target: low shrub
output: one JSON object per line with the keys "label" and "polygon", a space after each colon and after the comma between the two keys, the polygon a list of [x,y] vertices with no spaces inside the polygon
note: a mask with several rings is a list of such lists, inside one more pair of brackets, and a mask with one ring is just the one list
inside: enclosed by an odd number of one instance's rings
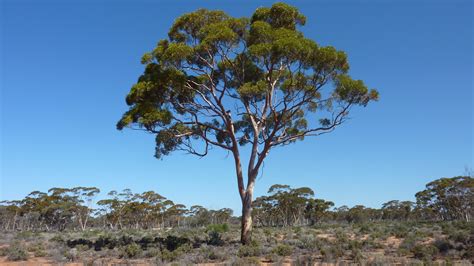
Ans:
{"label": "low shrub", "polygon": [[66,241],[66,245],[71,248],[75,248],[75,247],[80,245],[83,246],[88,246],[88,248],[93,246],[94,245],[93,241],[82,238],[78,238],[80,239],[71,239]]}
{"label": "low shrub", "polygon": [[418,240],[415,235],[408,235],[407,237],[403,239],[399,246],[399,249],[406,250],[411,250],[416,244]]}
{"label": "low shrub", "polygon": [[[265,261],[267,262],[278,263],[280,261],[280,256],[274,253],[269,253],[265,255]],[[276,264],[278,265],[280,264]]]}
{"label": "low shrub", "polygon": [[314,251],[320,248],[321,247],[321,243],[319,239],[314,236],[315,235],[309,234],[311,235],[306,235],[301,237],[298,242],[297,245],[299,248],[311,251]]}
{"label": "low shrub", "polygon": [[1,247],[0,250],[0,257],[7,256],[8,252],[8,247]]}
{"label": "low shrub", "polygon": [[411,250],[412,253],[415,258],[420,259],[425,261],[429,261],[433,260],[435,255],[438,253],[438,249],[435,246],[431,245],[415,245]]}
{"label": "low shrub", "polygon": [[63,243],[67,242],[66,241],[62,235],[58,234],[54,236],[49,240],[52,242]]}
{"label": "low shrub", "polygon": [[79,257],[79,256],[78,252],[76,248],[71,248],[73,249],[66,249],[64,250],[62,255],[66,258],[67,261],[72,261],[70,262],[76,261]]}
{"label": "low shrub", "polygon": [[244,245],[240,246],[240,247],[237,254],[240,257],[250,257],[257,256],[261,255],[261,248],[257,241],[252,241],[252,243],[248,245]]}
{"label": "low shrub", "polygon": [[[382,266],[387,265],[394,265],[398,263],[398,260],[394,258],[383,255],[375,255],[374,257],[369,259],[369,260],[363,262],[362,265]],[[421,263],[417,263],[415,260],[414,262],[412,261],[409,263],[403,262],[403,260],[402,259],[401,265],[424,265]]]}
{"label": "low shrub", "polygon": [[448,240],[444,239],[436,239],[433,243],[434,246],[438,249],[440,253],[444,255],[448,253],[448,251],[454,248],[454,247]]}
{"label": "low shrub", "polygon": [[322,261],[327,263],[328,262],[334,262],[335,260],[335,256],[332,252],[332,250],[328,247],[324,247],[320,250],[322,257]]}
{"label": "low shrub", "polygon": [[373,230],[369,224],[367,223],[362,223],[364,224],[360,224],[359,231],[359,233],[363,234],[367,234],[372,232]]}
{"label": "low shrub", "polygon": [[15,242],[10,246],[8,247],[6,252],[7,258],[8,260],[13,261],[18,261],[27,260],[29,257],[27,249],[21,243]]}
{"label": "low shrub", "polygon": [[212,247],[204,245],[199,250],[199,254],[207,261],[211,260],[212,261],[218,261],[223,260],[227,258],[227,254],[224,252],[215,247]]}
{"label": "low shrub", "polygon": [[351,259],[356,263],[360,265],[362,265],[365,258],[364,257],[360,249],[353,249],[351,253]]}
{"label": "low shrub", "polygon": [[32,241],[38,239],[40,237],[39,233],[35,232],[27,231],[22,231],[24,232],[19,232],[15,237],[16,239],[23,240]]}
{"label": "low shrub", "polygon": [[172,262],[178,259],[181,255],[182,254],[178,251],[177,250],[171,251],[164,249],[163,251],[162,249],[161,256],[157,259],[161,262]]}
{"label": "low shrub", "polygon": [[470,238],[470,234],[468,231],[462,230],[457,230],[450,232],[450,233],[448,237],[451,240],[457,243],[461,243],[465,245],[469,244]]}
{"label": "low shrub", "polygon": [[272,249],[272,253],[274,253],[280,256],[290,256],[293,252],[293,247],[283,244],[281,244]]}
{"label": "low shrub", "polygon": [[403,238],[407,237],[410,231],[410,228],[404,224],[396,224],[392,229],[392,230],[391,234],[396,237],[399,238]]}
{"label": "low shrub", "polygon": [[221,233],[220,233],[216,231],[211,231],[208,233],[209,237],[207,242],[209,245],[220,246],[224,244],[224,240],[223,242],[222,237]]}
{"label": "low shrub", "polygon": [[307,255],[303,255],[297,256],[297,257],[295,261],[295,265],[302,265],[306,266],[307,265],[317,265],[317,259],[309,254],[305,254]]}
{"label": "low shrub", "polygon": [[124,258],[135,258],[139,257],[142,253],[143,252],[140,245],[137,244],[133,242],[121,248],[121,251],[120,256]]}
{"label": "low shrub", "polygon": [[337,259],[342,258],[344,255],[344,250],[343,246],[339,245],[334,245],[330,247],[330,251],[334,256]]}
{"label": "low shrub", "polygon": [[[118,241],[108,236],[101,236],[92,244],[94,245],[94,249],[95,251],[99,251],[105,248],[113,249],[118,243],[117,243]],[[81,242],[80,244],[82,244]]]}
{"label": "low shrub", "polygon": [[245,257],[241,258],[235,258],[231,265],[234,266],[246,266],[257,265],[261,265],[261,262],[259,258],[257,257]]}
{"label": "low shrub", "polygon": [[79,252],[83,252],[89,250],[90,248],[90,246],[86,245],[78,244],[80,245],[76,245],[75,247]]}
{"label": "low shrub", "polygon": [[173,251],[183,246],[183,245],[187,245],[190,244],[190,240],[188,238],[180,237],[169,235],[162,241],[164,245],[165,245],[167,250],[172,251]]}
{"label": "low shrub", "polygon": [[144,252],[144,257],[149,258],[159,257],[161,254],[160,250],[157,248],[152,248],[154,247],[150,248],[149,248],[145,251]]}
{"label": "low shrub", "polygon": [[40,250],[36,250],[34,253],[34,256],[37,257],[46,257],[48,256],[48,252],[42,249],[38,249]]}
{"label": "low shrub", "polygon": [[189,242],[188,244],[183,244],[181,245],[177,248],[173,250],[166,249],[162,249],[160,257],[156,260],[159,262],[171,262],[175,261],[180,258],[183,254],[189,253],[192,249],[192,246]]}
{"label": "low shrub", "polygon": [[33,253],[35,257],[45,257],[48,255],[44,248],[44,243],[35,243],[30,245],[29,245],[27,249],[29,253],[30,252]]}
{"label": "low shrub", "polygon": [[474,261],[474,245],[472,245],[467,248],[462,256],[463,259],[465,259],[469,260]]}
{"label": "low shrub", "polygon": [[228,224],[224,223],[225,224],[212,224],[208,225],[206,230],[209,232],[212,231],[220,233],[224,233],[229,231],[229,227]]}

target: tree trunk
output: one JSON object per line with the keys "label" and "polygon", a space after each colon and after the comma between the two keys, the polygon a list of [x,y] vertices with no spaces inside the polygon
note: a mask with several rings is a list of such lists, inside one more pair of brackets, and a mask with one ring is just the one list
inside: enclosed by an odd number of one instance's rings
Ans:
{"label": "tree trunk", "polygon": [[242,210],[241,233],[241,242],[243,245],[247,245],[251,243],[252,221],[252,209],[253,193],[255,181],[256,173],[255,171],[254,173],[249,175],[248,183],[242,201]]}
{"label": "tree trunk", "polygon": [[252,202],[253,186],[252,189],[247,189],[245,196],[242,202],[242,209],[241,230],[241,243],[244,245],[250,244],[251,240],[252,222],[252,218],[251,214],[252,210]]}

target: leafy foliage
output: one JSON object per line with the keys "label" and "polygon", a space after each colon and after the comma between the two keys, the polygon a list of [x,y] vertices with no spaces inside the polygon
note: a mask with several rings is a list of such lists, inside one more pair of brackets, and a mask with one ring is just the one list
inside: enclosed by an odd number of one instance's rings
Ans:
{"label": "leafy foliage", "polygon": [[[306,18],[296,8],[283,3],[276,3],[270,8],[258,8],[250,18],[234,18],[221,11],[214,11],[203,9],[183,15],[176,20],[169,32],[168,39],[161,40],[153,51],[144,55],[142,59],[145,70],[131,90],[126,99],[130,108],[117,124],[118,129],[134,125],[156,134],[156,156],[160,158],[176,150],[184,150],[197,155],[206,155],[208,144],[232,150],[237,143],[260,145],[266,149],[300,139],[305,136],[329,131],[342,122],[353,105],[366,105],[369,101],[378,99],[377,91],[368,89],[361,80],[353,80],[348,75],[349,66],[346,54],[330,46],[324,47],[305,37],[298,28],[305,24]],[[327,111],[327,117],[306,122],[306,114]],[[206,150],[202,153],[195,150],[191,140],[203,140],[206,144]],[[323,93],[323,88],[332,85],[335,89],[331,92]],[[321,127],[312,127],[321,121]],[[228,113],[232,109],[233,117]]]}
{"label": "leafy foliage", "polygon": [[444,220],[465,219],[468,221],[472,219],[474,202],[474,178],[467,176],[457,176],[459,177],[447,178],[442,178],[429,183],[426,185],[426,189],[416,194],[417,206],[418,210],[422,209],[424,214],[429,216],[425,218],[435,217]]}

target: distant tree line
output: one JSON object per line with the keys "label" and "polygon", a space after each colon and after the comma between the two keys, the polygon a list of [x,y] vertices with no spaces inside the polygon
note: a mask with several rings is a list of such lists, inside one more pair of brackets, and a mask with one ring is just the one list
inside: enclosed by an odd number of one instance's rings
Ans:
{"label": "distant tree line", "polygon": [[474,213],[474,179],[469,176],[460,176],[451,178],[442,178],[428,183],[425,190],[415,193],[416,202],[393,200],[384,203],[380,209],[370,208],[361,205],[357,205],[351,208],[344,206],[334,208],[334,202],[314,198],[314,191],[308,187],[292,188],[287,185],[272,185],[268,191],[268,195],[259,197],[254,201],[253,214],[256,224],[263,226],[279,226],[310,225],[320,222],[329,222],[333,221],[354,223],[362,222],[388,220],[411,221],[424,221],[457,220],[471,221]]}
{"label": "distant tree line", "polygon": [[[238,222],[231,209],[227,208],[212,210],[196,205],[187,208],[184,204],[178,204],[153,191],[133,193],[128,188],[120,192],[110,191],[105,199],[96,200],[100,190],[94,187],[77,187],[71,188],[51,188],[47,192],[33,191],[22,200],[2,201],[0,205],[0,225],[2,230],[33,230],[40,231],[85,230],[89,228],[99,228],[115,230],[126,229],[150,229],[176,227],[197,227],[215,224]],[[380,209],[370,208],[360,205],[352,207],[342,206],[335,208],[333,202],[315,198],[313,190],[307,187],[293,188],[287,185],[276,184],[270,187],[267,195],[254,199],[252,216],[257,226],[280,226],[311,225],[323,222],[342,222],[355,223],[388,220],[411,221],[426,221],[457,220],[472,221],[474,201],[474,179],[468,175],[449,178],[442,178],[428,183],[423,191],[416,193],[416,202],[392,200],[383,204]]]}
{"label": "distant tree line", "polygon": [[126,189],[121,192],[113,191],[109,192],[106,199],[94,201],[100,190],[94,187],[78,187],[70,189],[62,188],[50,188],[47,193],[36,191],[32,192],[22,200],[2,201],[0,207],[0,225],[2,230],[35,230],[48,231],[55,230],[59,231],[66,230],[85,230],[89,228],[124,229],[150,229],[183,226],[191,227],[222,223],[228,223],[234,212],[228,208],[216,210],[209,210],[201,206],[196,205],[189,208],[181,204],[177,204],[153,191],[149,191],[138,194]]}

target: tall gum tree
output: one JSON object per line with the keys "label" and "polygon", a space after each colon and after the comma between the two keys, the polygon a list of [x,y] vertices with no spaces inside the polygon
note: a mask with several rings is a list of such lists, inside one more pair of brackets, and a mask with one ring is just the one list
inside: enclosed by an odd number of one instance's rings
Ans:
{"label": "tall gum tree", "polygon": [[[367,88],[361,80],[354,80],[348,74],[349,66],[346,54],[330,46],[320,46],[314,41],[305,37],[299,28],[305,24],[305,16],[294,7],[283,3],[277,3],[268,8],[258,8],[250,18],[234,18],[221,11],[201,9],[181,16],[173,24],[166,39],[159,41],[155,49],[143,56],[142,63],[146,66],[144,71],[125,99],[129,109],[117,123],[119,131],[126,127],[147,131],[156,135],[155,157],[160,158],[174,151],[183,151],[203,158],[213,146],[223,149],[233,154],[239,194],[242,202],[241,243],[248,244],[251,239],[252,219],[251,215],[253,194],[256,177],[265,159],[273,147],[289,144],[309,136],[316,136],[330,132],[346,120],[352,106],[366,106],[369,102],[378,98],[378,92]],[[250,145],[248,160],[243,161],[241,154],[243,145]]]}

